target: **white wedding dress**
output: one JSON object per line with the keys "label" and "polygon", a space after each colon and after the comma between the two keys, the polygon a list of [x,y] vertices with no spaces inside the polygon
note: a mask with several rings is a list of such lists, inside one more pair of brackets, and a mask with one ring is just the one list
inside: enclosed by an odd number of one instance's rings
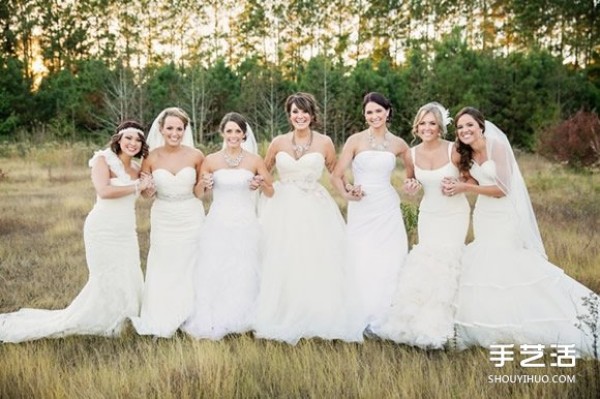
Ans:
{"label": "white wedding dress", "polygon": [[[114,336],[119,334],[127,318],[138,314],[143,283],[136,230],[135,204],[136,196],[132,194],[120,198],[104,199],[98,197],[84,224],[84,238],[89,278],[87,283],[68,307],[58,310],[29,309],[25,308],[13,313],[0,315],[0,342],[19,342],[47,338],[53,338],[76,334],[88,335]],[[101,156],[105,159],[110,169],[117,177],[109,179],[112,186],[131,185],[135,183],[125,171],[123,165],[117,155],[107,148],[97,152],[89,162],[91,168]]]}
{"label": "white wedding dress", "polygon": [[213,173],[214,182],[212,203],[202,230],[198,252],[201,254],[195,266],[194,279],[195,301],[192,316],[186,321],[183,330],[195,337],[217,340],[231,333],[243,333],[251,330],[254,317],[256,300],[258,293],[259,249],[260,231],[255,209],[255,192],[249,190],[249,182],[254,174],[246,169],[219,169]]}
{"label": "white wedding dress", "polygon": [[448,145],[448,163],[439,168],[431,170],[423,169],[418,166],[415,148],[412,148],[412,157],[415,167],[415,176],[423,186],[424,195],[419,206],[418,229],[419,243],[412,248],[400,273],[392,304],[382,322],[372,327],[372,331],[378,336],[397,342],[428,349],[439,349],[454,336],[454,306],[460,270],[460,261],[469,224],[470,210],[469,204],[464,194],[449,197],[442,194],[441,181],[446,177],[459,177],[459,172],[456,166],[450,161],[452,145]]}
{"label": "white wedding dress", "polygon": [[258,299],[255,329],[257,337],[284,341],[294,345],[301,338],[319,337],[325,339],[339,339],[349,341],[362,341],[362,333],[365,327],[361,313],[356,308],[355,276],[347,263],[346,234],[343,218],[335,201],[318,181],[322,174],[325,162],[323,155],[317,152],[308,153],[297,160],[284,151],[276,154],[276,165],[280,180],[275,183],[275,195],[265,202],[260,219],[265,233],[264,259],[262,264],[260,289]]}
{"label": "white wedding dress", "polygon": [[[593,356],[593,342],[591,332],[584,327],[585,333],[576,326],[579,316],[587,317],[591,321],[594,317],[583,303],[583,297],[598,297],[592,291],[568,276],[561,269],[550,263],[536,251],[525,248],[520,238],[518,220],[513,206],[508,197],[497,198],[479,195],[474,209],[473,222],[475,239],[466,249],[462,260],[463,268],[457,300],[456,320],[459,346],[463,348],[475,345],[487,347],[493,344],[543,344],[548,346],[554,344],[574,344],[580,356]],[[474,162],[469,173],[483,186],[496,184],[496,163],[489,158],[481,166]],[[596,315],[596,326],[600,325]]]}
{"label": "white wedding dress", "polygon": [[174,174],[162,168],[155,169],[152,173],[157,190],[151,213],[150,249],[148,255],[142,307],[140,316],[132,319],[134,326],[139,334],[166,337],[171,337],[191,314],[193,305],[193,269],[199,255],[197,247],[201,228],[205,215],[202,202],[194,196],[193,189],[196,179],[196,170],[190,166],[186,166]]}
{"label": "white wedding dress", "polygon": [[388,151],[377,151],[367,150],[357,154],[352,163],[354,183],[361,186],[366,195],[359,201],[350,201],[348,205],[347,226],[349,257],[356,268],[359,297],[368,324],[382,317],[391,303],[399,272],[408,251],[408,242],[400,205],[400,197],[391,184],[391,175],[396,165],[396,156]]}

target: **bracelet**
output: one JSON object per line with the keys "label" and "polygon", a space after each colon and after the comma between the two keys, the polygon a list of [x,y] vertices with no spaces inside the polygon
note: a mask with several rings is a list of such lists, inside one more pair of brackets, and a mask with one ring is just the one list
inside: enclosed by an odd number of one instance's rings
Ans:
{"label": "bracelet", "polygon": [[135,182],[134,187],[134,192],[135,196],[138,196],[139,194],[139,190],[140,184],[139,180]]}

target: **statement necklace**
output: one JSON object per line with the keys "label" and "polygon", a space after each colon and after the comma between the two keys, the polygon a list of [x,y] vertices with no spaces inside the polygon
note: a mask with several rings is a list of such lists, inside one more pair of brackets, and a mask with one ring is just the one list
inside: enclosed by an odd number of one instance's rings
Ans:
{"label": "statement necklace", "polygon": [[223,152],[223,156],[226,163],[230,168],[234,168],[239,166],[241,162],[244,157],[244,151],[240,149],[240,151],[238,155],[234,157],[228,154],[226,150],[224,148]]}
{"label": "statement necklace", "polygon": [[372,132],[370,128],[369,128],[367,133],[370,146],[373,150],[383,151],[387,149],[389,142],[387,138],[388,131],[386,130],[383,136],[383,141],[380,143],[376,143],[374,134]]}
{"label": "statement necklace", "polygon": [[292,134],[292,144],[296,158],[297,159],[298,159],[303,156],[302,155],[306,153],[310,147],[312,143],[313,137],[313,133],[311,129],[309,138],[307,143],[302,145],[300,145],[296,144],[295,139],[295,135],[293,131]]}

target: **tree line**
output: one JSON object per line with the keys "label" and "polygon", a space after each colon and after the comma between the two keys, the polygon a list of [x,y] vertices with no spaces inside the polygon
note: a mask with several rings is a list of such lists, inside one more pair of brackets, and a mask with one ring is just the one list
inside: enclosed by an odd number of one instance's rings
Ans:
{"label": "tree line", "polygon": [[285,2],[274,0],[213,1],[113,0],[9,0],[0,4],[0,21],[3,31],[0,58],[0,138],[100,139],[120,120],[134,118],[148,125],[162,108],[177,104],[191,115],[197,142],[215,141],[218,122],[224,113],[234,110],[246,115],[260,139],[268,139],[288,129],[282,104],[286,96],[295,91],[309,91],[316,95],[323,109],[320,128],[338,143],[364,126],[360,103],[365,92],[380,91],[391,99],[396,112],[390,129],[408,139],[413,115],[422,103],[435,100],[449,107],[453,113],[466,104],[477,106],[507,132],[516,145],[533,150],[537,132],[583,109],[597,110],[600,100],[598,3],[594,1],[518,0],[437,1],[293,0]]}

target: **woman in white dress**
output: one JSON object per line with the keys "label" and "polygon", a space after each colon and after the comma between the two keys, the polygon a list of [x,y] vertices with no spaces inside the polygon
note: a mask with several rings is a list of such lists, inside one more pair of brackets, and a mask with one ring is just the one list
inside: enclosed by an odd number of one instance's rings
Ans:
{"label": "woman in white dress", "polygon": [[161,112],[152,125],[148,137],[148,143],[152,151],[142,165],[142,172],[152,175],[155,188],[144,194],[155,196],[151,211],[150,249],[148,255],[143,298],[140,316],[132,319],[134,326],[139,334],[160,337],[171,337],[191,314],[193,305],[193,268],[196,263],[198,255],[197,247],[201,226],[205,216],[202,202],[198,198],[203,192],[200,170],[204,157],[202,153],[193,147],[193,139],[187,114],[179,108],[167,108]]}
{"label": "woman in white dress", "polygon": [[459,178],[458,162],[460,157],[453,143],[443,139],[451,120],[446,109],[438,103],[428,103],[420,108],[414,120],[412,131],[422,142],[410,150],[416,179],[407,181],[405,188],[410,192],[421,185],[424,193],[419,207],[418,226],[418,244],[412,248],[400,273],[392,304],[381,324],[373,326],[373,332],[383,338],[410,345],[428,349],[439,349],[454,336],[454,305],[460,269],[460,261],[469,225],[470,207],[464,194],[444,197],[441,186],[447,178]]}
{"label": "woman in white dress", "polygon": [[[365,314],[368,326],[380,318],[390,305],[398,274],[408,250],[408,242],[400,207],[400,197],[391,184],[391,176],[396,166],[396,159],[402,157],[408,178],[414,177],[408,146],[403,139],[388,131],[387,124],[392,118],[392,106],[389,100],[379,93],[371,92],[363,98],[363,113],[369,128],[349,137],[345,144],[331,179],[333,185],[348,202],[347,228],[349,255],[356,269],[359,300]],[[346,183],[345,171],[352,165],[353,184]]]}
{"label": "woman in white dress", "polygon": [[260,231],[256,214],[254,190],[258,189],[268,197],[273,195],[272,179],[262,159],[257,155],[243,149],[242,145],[252,133],[244,118],[239,114],[233,112],[225,115],[220,124],[220,129],[224,142],[224,149],[207,156],[201,167],[205,193],[212,192],[213,199],[202,230],[198,251],[201,255],[195,266],[194,285],[195,296],[194,311],[182,328],[194,337],[218,340],[231,333],[243,333],[251,330],[258,292]]}
{"label": "woman in white dress", "polygon": [[143,283],[136,230],[135,201],[138,193],[152,184],[148,178],[139,180],[140,167],[132,158],[145,156],[148,151],[141,124],[133,121],[126,121],[119,126],[107,149],[96,152],[89,162],[93,184],[97,195],[96,203],[86,219],[84,226],[84,238],[89,278],[82,290],[67,308],[58,310],[29,309],[25,308],[13,313],[0,315],[0,342],[19,342],[47,338],[53,338],[76,334],[115,336],[119,334],[127,318],[138,314]]}
{"label": "woman in white dress", "polygon": [[352,304],[356,294],[353,287],[353,276],[347,265],[346,256],[345,228],[343,218],[335,201],[318,181],[325,167],[330,171],[334,169],[336,158],[335,149],[330,138],[313,130],[312,125],[316,122],[318,107],[313,96],[306,93],[298,93],[287,97],[285,108],[293,130],[273,139],[266,154],[265,162],[269,171],[275,164],[280,179],[275,184],[275,194],[271,199],[267,199],[262,210],[261,221],[265,235],[264,258],[262,264],[260,288],[255,326],[256,336],[296,344],[300,338],[319,337],[325,339],[340,339],[348,341],[361,341],[364,324],[361,317]]}
{"label": "woman in white dress", "polygon": [[562,269],[548,262],[526,187],[507,138],[495,125],[485,120],[481,112],[468,106],[457,114],[455,121],[459,142],[460,170],[474,178],[479,185],[454,180],[446,184],[444,189],[448,196],[467,191],[478,194],[473,216],[474,241],[468,245],[462,258],[463,270],[458,291],[456,320],[459,346],[466,347],[477,345],[488,347],[493,344],[573,345],[580,356],[594,356],[595,350],[591,330],[577,328],[578,316],[585,317],[598,326],[600,322],[584,304],[583,298],[599,300],[597,295],[564,273]]}

